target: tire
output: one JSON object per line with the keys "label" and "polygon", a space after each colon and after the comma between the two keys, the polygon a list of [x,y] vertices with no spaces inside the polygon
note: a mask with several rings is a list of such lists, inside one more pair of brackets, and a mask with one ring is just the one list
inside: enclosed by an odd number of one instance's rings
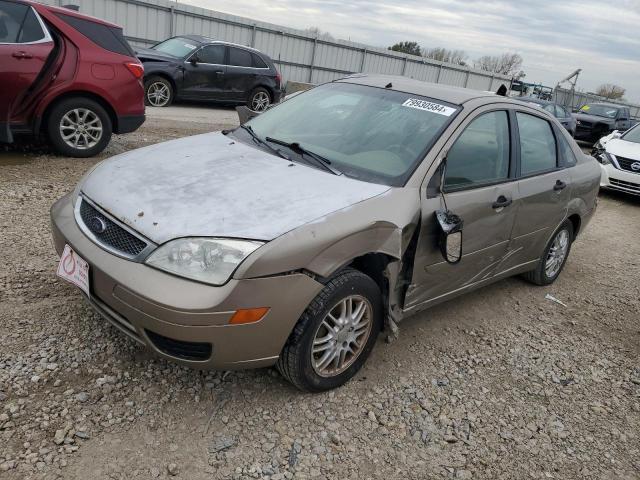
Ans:
{"label": "tire", "polygon": [[171,105],[174,99],[174,95],[175,95],[173,86],[170,81],[163,77],[159,76],[152,76],[144,81],[144,89],[145,95],[144,97],[145,105],[155,107],[166,107]]}
{"label": "tire", "polygon": [[112,134],[112,120],[106,111],[100,104],[93,100],[81,97],[71,97],[63,100],[56,104],[49,113],[46,123],[46,133],[49,140],[55,150],[62,155],[79,158],[91,157],[103,151],[109,142]]}
{"label": "tire", "polygon": [[[383,325],[383,308],[381,292],[377,284],[368,276],[354,269],[346,269],[331,279],[309,305],[300,318],[283,349],[276,366],[282,376],[299,389],[308,392],[319,392],[339,387],[348,381],[358,372],[369,356]],[[359,337],[357,342],[348,346],[358,354],[345,353],[345,364],[338,368],[341,357],[328,363],[325,372],[319,371],[319,364],[326,353],[331,357],[331,351],[336,351],[335,347],[313,354],[312,349],[318,334],[320,339],[330,337],[326,324],[336,325],[329,318],[329,313],[333,313],[334,319],[342,311],[340,307],[350,297],[357,313],[359,305],[364,305],[365,312],[354,332],[350,332],[348,324],[341,332],[331,331],[338,344],[338,350],[344,350],[339,347],[348,343],[343,335],[358,335],[358,331],[364,331],[364,319],[368,316],[368,330]],[[332,340],[316,345],[316,350],[335,342]]]}
{"label": "tire", "polygon": [[[558,277],[562,271],[569,256],[574,236],[573,226],[571,222],[567,220],[557,229],[545,248],[544,252],[535,269],[522,275],[526,280],[534,284],[541,286],[552,284]],[[550,272],[546,268],[552,247],[554,247],[554,243],[560,236],[566,234],[566,239],[567,243],[564,255],[557,268]]]}
{"label": "tire", "polygon": [[272,98],[270,92],[266,89],[262,87],[258,87],[252,91],[248,98],[247,103],[247,107],[253,111],[259,112],[263,112],[272,102]]}

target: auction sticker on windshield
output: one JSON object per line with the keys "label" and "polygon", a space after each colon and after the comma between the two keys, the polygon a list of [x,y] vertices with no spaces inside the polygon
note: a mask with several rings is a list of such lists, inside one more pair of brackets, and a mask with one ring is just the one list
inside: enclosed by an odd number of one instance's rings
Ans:
{"label": "auction sticker on windshield", "polygon": [[71,248],[69,245],[65,245],[63,253],[60,259],[57,271],[57,275],[67,281],[77,286],[89,296],[89,274],[88,276],[89,267],[88,263],[75,252]]}
{"label": "auction sticker on windshield", "polygon": [[436,103],[431,102],[419,99],[411,98],[405,101],[402,106],[418,109],[435,113],[446,116],[451,116],[457,109]]}

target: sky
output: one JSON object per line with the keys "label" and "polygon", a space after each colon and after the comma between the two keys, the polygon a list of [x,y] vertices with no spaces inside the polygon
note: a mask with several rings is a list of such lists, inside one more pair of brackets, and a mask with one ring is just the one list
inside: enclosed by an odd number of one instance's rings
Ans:
{"label": "sky", "polygon": [[180,0],[189,4],[299,29],[315,27],[337,38],[383,47],[405,40],[416,41],[425,48],[440,47],[466,50],[470,61],[483,55],[495,55],[507,52],[518,52],[524,59],[525,81],[553,86],[576,69],[582,68],[577,87],[584,91],[594,91],[601,83],[615,83],[625,88],[627,100],[640,104],[640,0],[580,0],[481,1],[471,0],[407,0],[400,2],[379,0]]}

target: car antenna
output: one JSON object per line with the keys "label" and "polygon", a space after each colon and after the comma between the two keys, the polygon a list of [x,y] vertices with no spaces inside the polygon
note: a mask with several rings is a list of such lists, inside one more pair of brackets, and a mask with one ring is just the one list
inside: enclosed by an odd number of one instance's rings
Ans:
{"label": "car antenna", "polygon": [[392,83],[390,82],[384,87],[387,89],[392,88]]}

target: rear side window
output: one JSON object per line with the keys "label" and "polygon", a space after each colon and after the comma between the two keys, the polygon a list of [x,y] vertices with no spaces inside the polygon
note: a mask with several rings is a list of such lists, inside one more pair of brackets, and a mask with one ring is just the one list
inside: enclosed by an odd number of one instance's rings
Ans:
{"label": "rear side window", "polygon": [[558,137],[559,151],[562,159],[565,166],[572,166],[576,164],[577,160],[573,151],[569,143],[563,135],[559,133]]}
{"label": "rear side window", "polygon": [[253,64],[254,68],[268,68],[267,64],[264,61],[261,57],[255,54],[252,54]]}
{"label": "rear side window", "polygon": [[203,63],[212,64],[223,65],[224,63],[225,49],[226,47],[222,45],[212,45],[203,47],[197,54],[198,60]]}
{"label": "rear side window", "polygon": [[507,111],[496,111],[483,114],[472,121],[456,141],[447,154],[445,176],[445,189],[458,189],[482,185],[504,180],[508,178],[510,153],[509,125]]}
{"label": "rear side window", "polygon": [[0,0],[0,43],[29,43],[41,40],[46,36],[35,13],[32,8],[25,5]]}
{"label": "rear side window", "polygon": [[236,48],[230,47],[230,58],[229,65],[235,66],[248,67],[253,67],[252,53],[248,51]]}
{"label": "rear side window", "polygon": [[519,112],[516,113],[517,118],[520,140],[521,175],[524,176],[546,171],[556,168],[557,164],[556,153],[556,144],[551,125],[547,121],[535,116]]}
{"label": "rear side window", "polygon": [[70,25],[94,43],[103,48],[112,52],[128,56],[135,57],[134,53],[130,46],[124,37],[121,28],[113,27],[89,20],[64,14],[57,14],[57,16]]}

